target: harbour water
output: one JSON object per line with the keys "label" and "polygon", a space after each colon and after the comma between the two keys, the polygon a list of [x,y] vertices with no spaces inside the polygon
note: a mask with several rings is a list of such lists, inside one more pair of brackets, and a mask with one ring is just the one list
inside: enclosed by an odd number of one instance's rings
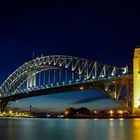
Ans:
{"label": "harbour water", "polygon": [[140,138],[140,119],[47,119],[27,118],[29,119],[24,118],[20,119],[16,118],[9,118],[11,119],[4,118],[0,118],[0,140],[139,140]]}

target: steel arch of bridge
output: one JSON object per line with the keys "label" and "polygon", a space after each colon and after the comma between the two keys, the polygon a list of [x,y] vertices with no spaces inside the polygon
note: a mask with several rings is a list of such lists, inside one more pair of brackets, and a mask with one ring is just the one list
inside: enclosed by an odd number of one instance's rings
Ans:
{"label": "steel arch of bridge", "polygon": [[45,70],[52,69],[62,69],[67,70],[80,76],[86,81],[91,80],[95,81],[96,80],[103,80],[111,77],[114,78],[122,76],[120,75],[125,75],[129,72],[128,71],[127,67],[120,67],[112,66],[105,64],[99,63],[95,61],[92,61],[88,59],[76,57],[75,56],[57,55],[49,55],[51,56],[47,56],[39,57],[28,62],[26,62],[12,73],[4,82],[1,87],[1,98],[2,98],[15,95],[16,93],[17,88],[21,86],[21,84],[31,76]]}

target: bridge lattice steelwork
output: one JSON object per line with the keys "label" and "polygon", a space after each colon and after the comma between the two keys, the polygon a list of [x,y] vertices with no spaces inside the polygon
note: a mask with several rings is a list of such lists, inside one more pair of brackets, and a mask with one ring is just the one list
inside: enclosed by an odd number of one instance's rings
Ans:
{"label": "bridge lattice steelwork", "polygon": [[[74,86],[76,90],[77,89],[96,89],[104,91],[108,95],[113,99],[121,104],[126,105],[124,106],[129,106],[131,101],[132,95],[132,76],[128,74],[128,67],[118,67],[100,63],[83,58],[76,57],[72,56],[58,55],[53,55],[49,56],[39,57],[28,62],[26,62],[20,67],[11,74],[4,82],[1,87],[0,96],[1,102],[6,100],[6,102],[14,98],[19,97],[24,94],[26,97],[25,92],[34,96],[38,95],[38,91],[45,90],[46,95],[50,89],[55,91],[53,92],[57,92],[57,90],[63,91],[68,90],[70,91]],[[121,91],[124,85],[126,92],[126,96],[123,98],[121,94]]]}

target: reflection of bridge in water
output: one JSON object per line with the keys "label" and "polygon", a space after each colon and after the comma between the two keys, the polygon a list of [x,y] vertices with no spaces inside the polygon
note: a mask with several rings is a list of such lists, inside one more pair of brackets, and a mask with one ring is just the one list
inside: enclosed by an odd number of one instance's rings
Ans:
{"label": "reflection of bridge in water", "polygon": [[1,111],[3,111],[9,101],[15,101],[15,100],[34,96],[38,96],[42,95],[62,92],[69,91],[75,91],[87,89],[99,90],[103,91],[107,95],[115,101],[121,106],[126,107],[132,107],[132,98],[133,76],[130,74],[128,74],[128,67],[121,67],[111,66],[86,59],[71,56],[57,55],[51,55],[53,56],[48,56],[37,58],[25,63],[11,74],[4,82],[1,87],[0,99]]}

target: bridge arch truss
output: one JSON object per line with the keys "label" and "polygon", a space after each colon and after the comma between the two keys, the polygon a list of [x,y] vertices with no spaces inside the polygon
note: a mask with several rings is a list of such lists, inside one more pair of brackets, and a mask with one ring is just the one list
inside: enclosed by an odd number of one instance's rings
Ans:
{"label": "bridge arch truss", "polygon": [[[39,84],[36,83],[39,82],[38,78],[40,75],[40,79],[43,79],[44,83],[40,81],[40,89],[41,87],[41,83],[42,83],[48,87],[55,86],[63,86],[66,84],[70,84],[81,83],[91,81],[106,80],[106,79],[119,77],[128,73],[128,68],[126,67],[120,67],[112,66],[105,64],[99,63],[95,61],[92,61],[88,59],[76,57],[75,56],[57,55],[49,55],[51,56],[47,56],[39,57],[28,62],[26,62],[12,73],[4,82],[1,87],[1,96],[0,98],[3,98],[18,94],[19,94],[18,90],[25,84],[25,88],[34,90],[37,85],[39,88]],[[45,79],[41,78],[41,74],[42,75],[46,75],[47,72],[47,75]],[[44,82],[47,81],[46,83]]]}

